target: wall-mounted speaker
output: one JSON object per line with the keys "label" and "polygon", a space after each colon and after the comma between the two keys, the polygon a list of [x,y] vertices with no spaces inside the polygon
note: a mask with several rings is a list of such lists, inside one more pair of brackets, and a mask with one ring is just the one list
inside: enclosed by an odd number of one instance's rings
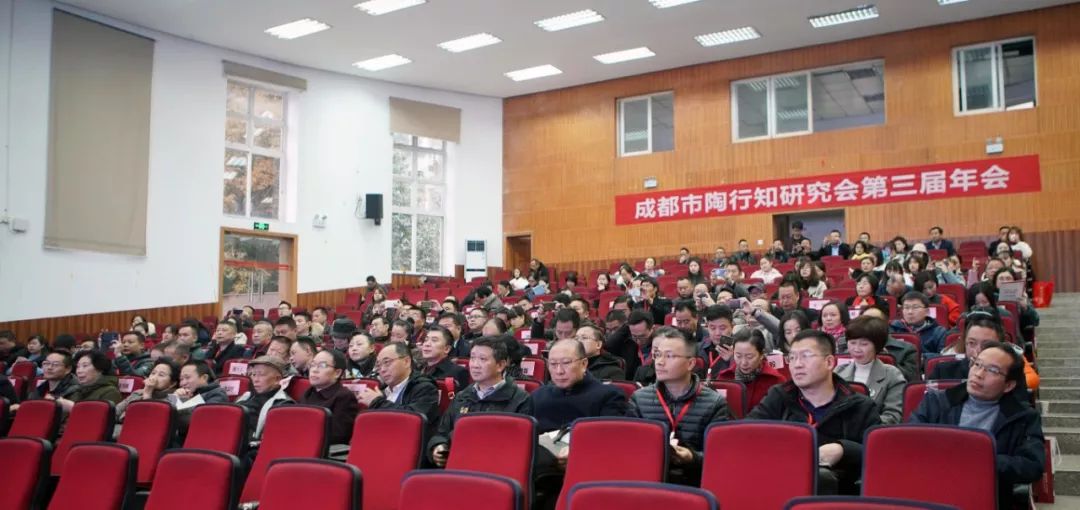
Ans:
{"label": "wall-mounted speaker", "polygon": [[370,219],[374,220],[375,225],[380,225],[383,217],[383,194],[372,194],[370,193],[365,195],[365,219]]}

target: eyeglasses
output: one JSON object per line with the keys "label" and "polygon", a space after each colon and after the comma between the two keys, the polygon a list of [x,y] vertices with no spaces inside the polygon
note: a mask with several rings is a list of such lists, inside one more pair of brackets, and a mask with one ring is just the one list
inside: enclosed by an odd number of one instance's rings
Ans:
{"label": "eyeglasses", "polygon": [[376,365],[380,368],[388,367],[398,360],[406,358],[403,355],[402,357],[385,358],[385,359],[376,361]]}
{"label": "eyeglasses", "polygon": [[800,361],[804,363],[808,363],[812,359],[816,357],[825,357],[822,354],[809,351],[805,351],[795,354],[790,354],[787,356],[785,358],[788,364],[793,364],[797,361]]}
{"label": "eyeglasses", "polygon": [[45,361],[41,363],[42,368],[57,367],[63,366],[63,362],[55,361]]}
{"label": "eyeglasses", "polygon": [[904,311],[915,311],[926,308],[925,306],[919,305],[905,305],[900,308]]}
{"label": "eyeglasses", "polygon": [[321,362],[317,363],[313,363],[309,365],[309,369],[315,369],[324,370],[330,368],[336,368],[331,363],[325,362]]}
{"label": "eyeglasses", "polygon": [[671,362],[677,359],[688,359],[694,356],[679,355],[675,353],[671,352],[662,353],[658,351],[654,351],[650,354],[655,363],[655,361],[663,360],[666,362]]}
{"label": "eyeglasses", "polygon": [[981,371],[985,371],[991,374],[1004,377],[1006,376],[1006,372],[1002,369],[996,366],[989,365],[980,360],[976,359],[972,359],[971,364],[973,369],[977,369]]}
{"label": "eyeglasses", "polygon": [[586,359],[584,358],[578,358],[570,360],[549,361],[549,366],[553,369],[557,369],[561,370],[568,369],[573,363]]}

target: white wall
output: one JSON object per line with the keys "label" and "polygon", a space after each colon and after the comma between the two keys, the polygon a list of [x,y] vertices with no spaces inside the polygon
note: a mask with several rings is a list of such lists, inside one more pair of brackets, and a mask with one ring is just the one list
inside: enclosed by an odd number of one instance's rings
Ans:
{"label": "white wall", "polygon": [[[0,0],[0,139],[10,152],[0,154],[0,198],[9,216],[30,220],[30,231],[21,235],[0,228],[0,321],[218,301],[220,226],[251,228],[252,220],[224,216],[221,211],[225,82],[221,62],[223,58],[308,79],[308,91],[291,96],[297,115],[298,182],[296,223],[271,222],[271,230],[299,235],[298,292],[306,292],[360,286],[368,273],[388,282],[390,274],[390,200],[392,151],[388,125],[388,97],[394,96],[462,108],[462,140],[451,151],[445,266],[446,274],[464,262],[464,239],[489,240],[489,265],[502,265],[502,100],[392,84],[281,64],[139,28],[81,11],[72,11],[156,39],[151,124],[147,257],[130,257],[42,249],[46,188],[50,45],[52,2],[37,0]],[[379,227],[353,216],[357,197],[365,193],[384,193],[387,217]],[[313,229],[310,222],[316,213],[329,215],[327,229]],[[101,197],[101,201],[123,201],[124,197]]]}

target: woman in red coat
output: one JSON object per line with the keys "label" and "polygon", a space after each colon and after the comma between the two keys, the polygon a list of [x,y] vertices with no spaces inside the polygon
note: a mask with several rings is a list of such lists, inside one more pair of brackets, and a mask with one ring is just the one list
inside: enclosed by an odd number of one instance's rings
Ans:
{"label": "woman in red coat", "polygon": [[717,380],[730,380],[742,382],[748,391],[744,397],[748,403],[749,409],[753,409],[765,396],[772,386],[786,382],[786,378],[775,369],[766,361],[765,344],[765,338],[761,331],[757,329],[745,328],[734,335],[733,357],[731,366],[717,375]]}

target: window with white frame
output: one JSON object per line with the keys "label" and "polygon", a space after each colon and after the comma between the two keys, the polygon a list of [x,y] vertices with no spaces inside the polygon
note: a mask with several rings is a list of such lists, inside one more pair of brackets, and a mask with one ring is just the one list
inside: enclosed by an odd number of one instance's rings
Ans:
{"label": "window with white frame", "polygon": [[879,60],[841,65],[732,82],[732,109],[733,141],[744,141],[796,135],[862,126],[885,124],[884,62]]}
{"label": "window with white frame", "polygon": [[287,93],[282,91],[233,80],[227,82],[224,170],[223,213],[231,215],[269,219],[281,219],[283,211],[286,122]]}
{"label": "window with white frame", "polygon": [[673,109],[674,98],[672,91],[623,99],[618,100],[619,120],[619,156],[627,156],[674,150]]}
{"label": "window with white frame", "polygon": [[397,133],[393,133],[393,182],[391,208],[392,240],[391,262],[393,272],[428,274],[442,274],[445,215],[447,142],[441,140]]}
{"label": "window with white frame", "polygon": [[1036,107],[1035,42],[1033,38],[1023,38],[957,48],[953,50],[954,74],[954,105],[957,114],[996,112]]}

